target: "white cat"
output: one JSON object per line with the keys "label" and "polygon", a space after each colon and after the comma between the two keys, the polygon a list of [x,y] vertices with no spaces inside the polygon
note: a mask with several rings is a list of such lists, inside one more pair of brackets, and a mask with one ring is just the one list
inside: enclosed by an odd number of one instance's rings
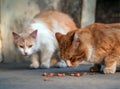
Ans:
{"label": "white cat", "polygon": [[[57,41],[55,37],[55,33],[58,32],[65,34],[70,31],[76,29],[76,26],[72,19],[67,15],[63,13],[55,11],[48,11],[46,12],[40,13],[36,15],[28,26],[24,29],[22,33],[18,34],[14,32],[13,33],[14,41],[18,48],[21,52],[23,55],[27,56],[31,56],[31,62],[32,62],[30,66],[32,68],[38,68],[40,66],[42,68],[48,68],[50,67],[50,63],[51,59],[55,52],[59,52],[57,53],[56,53],[58,57],[56,57],[60,60],[56,65],[56,66],[61,67],[65,67],[67,66],[65,62],[60,58],[60,52],[55,50],[59,50]],[[39,57],[40,55],[40,59]]]}

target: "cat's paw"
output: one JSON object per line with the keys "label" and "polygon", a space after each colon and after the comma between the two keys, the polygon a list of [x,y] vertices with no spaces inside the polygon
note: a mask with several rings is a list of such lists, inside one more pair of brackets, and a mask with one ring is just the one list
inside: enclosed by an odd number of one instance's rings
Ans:
{"label": "cat's paw", "polygon": [[32,63],[31,65],[30,63],[30,68],[36,68],[34,69],[39,68],[39,63]]}
{"label": "cat's paw", "polygon": [[109,68],[104,68],[104,73],[107,74],[113,74],[117,71],[115,69]]}
{"label": "cat's paw", "polygon": [[56,66],[54,67],[63,68],[67,67],[67,65],[65,61],[63,60],[62,60],[54,65]]}
{"label": "cat's paw", "polygon": [[42,63],[40,67],[41,68],[46,69],[50,68],[50,65],[48,64],[44,64]]}

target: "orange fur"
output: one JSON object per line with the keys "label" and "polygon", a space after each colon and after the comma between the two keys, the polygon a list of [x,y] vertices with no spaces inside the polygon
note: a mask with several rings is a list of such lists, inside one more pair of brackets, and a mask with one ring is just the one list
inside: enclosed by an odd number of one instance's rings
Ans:
{"label": "orange fur", "polygon": [[[38,68],[40,66],[42,68],[48,68],[50,67],[50,63],[51,59],[57,59],[55,60],[59,63],[56,63],[56,67],[65,67],[67,66],[65,62],[61,59],[58,47],[57,39],[56,41],[55,34],[56,32],[60,32],[64,34],[77,28],[74,22],[71,17],[70,17],[66,14],[60,12],[54,11],[46,11],[48,12],[43,12],[36,15],[33,19],[33,20],[26,24],[25,23],[26,28],[19,34],[18,34],[14,32],[13,33],[14,40],[16,45],[22,54],[26,56],[31,56],[31,63],[30,67],[34,68]],[[52,63],[51,64],[52,66]]]}
{"label": "orange fur", "polygon": [[[91,68],[94,71],[99,71],[101,67],[100,68],[100,64],[104,63],[105,66],[104,73],[115,73],[117,65],[119,68],[120,66],[120,24],[106,24],[95,23],[97,24],[93,24],[81,29],[77,30],[74,32],[70,32],[66,35],[59,34],[59,36],[56,36],[58,40],[60,49],[61,51],[62,56],[66,61],[70,61],[72,63],[70,65],[76,66],[82,61],[87,61],[91,62],[95,64],[95,66]],[[66,49],[64,46],[66,43],[65,39],[72,39],[68,44],[70,45],[65,47],[67,47]],[[71,33],[71,37],[70,35]]]}
{"label": "orange fur", "polygon": [[[36,15],[34,18],[39,18],[43,21],[46,22],[50,30],[53,31],[53,26],[52,21],[55,19],[57,19],[58,22],[63,22],[58,24],[62,27],[70,27],[68,28],[72,30],[76,29],[76,26],[74,22],[73,22],[71,17],[66,14],[58,12],[59,11],[46,11],[48,12],[43,12]],[[54,13],[53,14],[53,12],[54,12]],[[54,17],[54,18],[53,19],[53,17]],[[64,25],[63,26],[63,24],[64,24]]]}

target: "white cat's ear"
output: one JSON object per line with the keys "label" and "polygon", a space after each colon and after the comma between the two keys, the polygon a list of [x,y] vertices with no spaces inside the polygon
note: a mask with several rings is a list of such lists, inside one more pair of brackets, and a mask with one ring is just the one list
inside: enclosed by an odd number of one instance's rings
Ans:
{"label": "white cat's ear", "polygon": [[57,40],[58,40],[59,42],[60,38],[64,35],[60,33],[58,31],[55,35]]}
{"label": "white cat's ear", "polygon": [[79,42],[80,42],[80,40],[77,32],[76,34],[75,32],[74,37],[74,41]]}
{"label": "white cat's ear", "polygon": [[29,35],[33,38],[36,39],[37,35],[37,30],[36,30],[34,31]]}
{"label": "white cat's ear", "polygon": [[17,33],[13,32],[12,32],[14,39],[14,41],[17,41],[20,37]]}

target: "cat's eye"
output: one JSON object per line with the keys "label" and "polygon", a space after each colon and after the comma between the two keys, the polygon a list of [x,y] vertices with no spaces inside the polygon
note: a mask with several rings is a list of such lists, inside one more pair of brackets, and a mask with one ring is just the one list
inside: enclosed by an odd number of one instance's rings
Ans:
{"label": "cat's eye", "polygon": [[18,47],[23,48],[25,47],[21,45]]}
{"label": "cat's eye", "polygon": [[30,48],[33,46],[31,45],[27,46]]}

